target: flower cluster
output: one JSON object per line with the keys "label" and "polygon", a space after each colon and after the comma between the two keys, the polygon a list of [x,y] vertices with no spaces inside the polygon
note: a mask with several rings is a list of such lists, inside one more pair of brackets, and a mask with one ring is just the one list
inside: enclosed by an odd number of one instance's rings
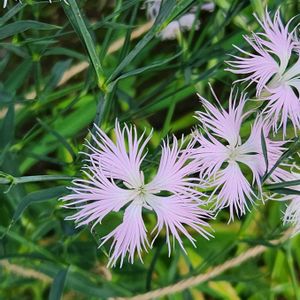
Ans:
{"label": "flower cluster", "polygon": [[[110,138],[106,133],[95,125],[95,133],[87,144],[86,165],[83,169],[84,178],[74,180],[70,194],[62,198],[65,207],[75,210],[75,214],[66,218],[75,221],[78,226],[91,225],[93,229],[98,224],[112,212],[117,212],[124,217],[119,225],[101,239],[100,246],[111,240],[109,266],[115,266],[119,260],[122,267],[126,255],[132,264],[136,253],[142,261],[142,253],[152,247],[158,235],[164,231],[169,252],[171,254],[171,236],[184,251],[182,235],[195,246],[195,234],[199,234],[207,239],[211,237],[209,219],[214,218],[219,211],[225,208],[229,211],[229,221],[246,213],[260,199],[264,199],[263,184],[268,173],[266,182],[271,183],[298,180],[300,176],[290,171],[290,166],[278,165],[278,161],[286,150],[284,140],[270,138],[270,133],[276,134],[282,126],[283,139],[286,135],[289,118],[296,132],[300,127],[300,106],[299,95],[295,91],[300,89],[299,73],[300,59],[293,65],[291,55],[299,55],[297,38],[293,32],[288,31],[289,24],[284,26],[277,11],[273,21],[267,13],[260,23],[264,31],[245,39],[257,52],[253,54],[237,47],[246,57],[233,56],[236,60],[229,62],[231,72],[249,75],[243,80],[256,83],[258,99],[268,102],[261,112],[245,109],[248,100],[245,93],[238,93],[234,87],[228,99],[218,99],[212,89],[214,100],[213,104],[199,94],[202,110],[195,113],[199,124],[188,138],[179,141],[174,137],[162,142],[160,160],[155,174],[151,173],[154,168],[146,164],[147,146],[151,138],[151,133],[146,137],[145,132],[139,135],[136,126],[121,125],[116,120],[114,130],[114,139]],[[295,225],[296,232],[300,231],[300,197],[290,195],[280,199],[291,201],[284,215],[284,223],[290,222]],[[144,217],[152,214],[156,217],[156,224],[150,231]],[[250,133],[246,136],[241,130],[242,125],[246,120],[251,124]],[[148,12],[156,16],[159,8]],[[222,104],[228,102],[226,110]],[[300,190],[300,184],[294,188]]]}
{"label": "flower cluster", "polygon": [[254,53],[250,53],[235,46],[240,52],[246,55],[246,57],[233,56],[234,60],[228,62],[230,66],[227,70],[239,74],[246,74],[249,76],[240,80],[256,84],[256,95],[259,99],[267,102],[264,110],[265,118],[270,119],[275,134],[282,127],[284,137],[286,134],[288,119],[292,122],[295,132],[300,129],[300,102],[299,98],[300,88],[300,45],[295,30],[289,31],[289,27],[292,20],[284,26],[280,18],[279,10],[276,11],[273,21],[267,12],[261,21],[256,17],[265,32],[259,33],[253,33],[251,37],[246,36],[245,39],[249,45],[253,48]]}
{"label": "flower cluster", "polygon": [[[287,134],[288,121],[292,124],[296,137],[300,129],[300,47],[299,38],[296,31],[297,26],[290,30],[292,19],[285,25],[282,23],[279,8],[272,19],[267,11],[262,20],[255,16],[264,31],[257,33],[253,33],[251,37],[247,36],[244,37],[246,41],[253,49],[254,53],[246,51],[236,46],[234,47],[244,55],[242,56],[231,55],[235,59],[228,62],[230,67],[226,69],[236,74],[246,74],[246,77],[236,81],[244,81],[256,85],[256,97],[263,102],[265,106],[262,111],[262,115],[265,120],[268,120],[269,125],[273,130],[276,135],[281,128],[284,138]],[[300,196],[291,195],[287,197],[281,197],[282,200],[291,200],[284,215],[284,223],[292,223],[295,227],[295,233],[300,232]],[[278,167],[271,178],[271,182],[299,181],[299,173],[289,172]],[[277,155],[270,157],[269,159],[273,164],[280,153],[277,150]],[[293,187],[294,190],[299,191],[300,185],[296,183]]]}

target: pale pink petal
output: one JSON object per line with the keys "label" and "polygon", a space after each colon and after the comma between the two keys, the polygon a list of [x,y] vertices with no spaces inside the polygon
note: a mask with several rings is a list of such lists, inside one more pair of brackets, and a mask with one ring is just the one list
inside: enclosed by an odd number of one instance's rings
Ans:
{"label": "pale pink petal", "polygon": [[135,192],[131,190],[126,190],[119,187],[111,180],[107,179],[103,174],[99,168],[89,167],[90,173],[83,171],[88,178],[89,179],[77,179],[73,181],[73,187],[68,188],[72,191],[72,193],[60,199],[64,202],[64,207],[78,210],[78,212],[73,215],[66,218],[68,220],[74,220],[79,226],[86,225],[93,222],[93,227],[102,221],[105,216],[112,211],[118,211],[125,205],[135,197]]}
{"label": "pale pink petal", "polygon": [[199,166],[198,170],[201,178],[205,178],[215,176],[217,172],[221,169],[222,164],[228,159],[228,148],[221,143],[214,137],[211,134],[207,133],[207,138],[200,133],[195,131],[194,136],[195,141],[199,143],[199,147],[194,149],[194,154],[195,160],[199,161]]}
{"label": "pale pink petal", "polygon": [[132,187],[138,186],[143,183],[143,177],[140,170],[140,167],[144,157],[145,148],[151,136],[151,134],[142,142],[144,136],[144,132],[139,139],[136,128],[135,126],[128,127],[126,124],[122,130],[119,124],[116,120],[115,127],[116,142],[115,143],[99,128],[95,125],[97,129],[95,136],[91,135],[93,140],[97,146],[97,148],[89,144],[88,147],[93,151],[94,159],[98,158],[98,163],[107,177],[111,177],[115,179],[123,180]]}
{"label": "pale pink petal", "polygon": [[[266,170],[266,164],[262,149],[262,143],[261,138],[262,132],[265,132],[267,130],[263,121],[259,116],[254,122],[253,126],[252,126],[250,135],[248,139],[239,147],[239,155],[237,155],[236,160],[246,165],[250,168],[252,172],[253,178],[252,184],[257,183],[259,188],[261,183],[261,177],[265,174]],[[268,147],[267,150],[268,152]]]}
{"label": "pale pink petal", "polygon": [[[268,159],[268,171],[270,171],[281,156],[282,156],[286,149],[283,145],[287,142],[285,141],[278,140],[274,141],[272,140],[268,137],[265,138],[266,142]],[[292,180],[291,177],[289,170],[285,170],[281,164],[275,168],[270,177],[267,181],[268,183],[272,182],[287,181]]]}
{"label": "pale pink petal", "polygon": [[[270,128],[270,123],[266,123],[266,121],[259,116],[258,116],[253,125],[251,131],[251,133],[248,139],[240,148],[240,154],[236,160],[245,164],[251,169],[253,176],[253,180],[252,184],[254,184],[254,179],[260,189],[261,177],[267,172],[271,170],[271,169],[281,156],[286,149],[283,145],[287,142],[278,140],[276,141],[271,140],[269,136]],[[277,177],[282,179],[286,177],[289,172],[282,169],[278,166],[273,172],[267,182],[274,181]],[[267,163],[263,153],[262,138],[262,132],[263,133],[266,146],[267,154]],[[267,164],[268,162],[268,170],[267,168]]]}
{"label": "pale pink petal", "polygon": [[230,220],[234,220],[234,214],[237,214],[239,216],[244,215],[249,208],[248,202],[253,205],[255,196],[256,197],[250,184],[243,174],[239,166],[236,162],[229,162],[228,166],[223,170],[220,171],[217,178],[214,183],[216,189],[221,188],[217,196],[217,202],[216,206],[217,210],[229,207],[230,216]]}
{"label": "pale pink petal", "polygon": [[268,91],[272,94],[266,98],[267,102],[267,105],[264,110],[265,116],[266,118],[271,120],[272,122],[274,132],[277,133],[281,126],[283,130],[283,136],[286,136],[286,131],[289,118],[294,126],[295,134],[300,128],[300,103],[299,96],[295,94],[295,93],[292,87],[293,86],[300,91],[299,86],[300,81],[292,80],[289,82],[283,82],[277,87],[268,88]]}
{"label": "pale pink petal", "polygon": [[241,95],[240,99],[237,99],[237,93],[233,96],[233,88],[229,98],[229,107],[227,111],[221,107],[217,108],[204,98],[200,96],[201,102],[204,106],[205,112],[196,112],[196,116],[202,125],[204,127],[211,130],[213,134],[228,141],[229,145],[235,146],[240,140],[239,132],[243,117],[243,110],[245,103],[245,95]]}
{"label": "pale pink petal", "polygon": [[[276,11],[273,21],[270,16],[267,10],[264,17],[261,21],[256,17],[265,32],[255,34],[254,32],[251,39],[246,36],[245,39],[255,52],[255,54],[252,54],[241,49],[235,46],[241,53],[246,54],[246,57],[232,56],[236,59],[227,63],[231,66],[227,70],[237,74],[249,74],[249,76],[241,80],[244,81],[257,82],[257,97],[260,96],[262,91],[275,75],[279,78],[286,71],[291,55],[292,51],[296,45],[293,32],[290,33],[288,29],[290,21],[285,27],[283,24],[280,17],[279,10]],[[278,58],[280,63],[277,63],[276,58]]]}
{"label": "pale pink petal", "polygon": [[209,228],[211,226],[204,220],[211,218],[211,214],[207,210],[201,209],[197,203],[189,199],[179,195],[175,196],[165,197],[152,196],[147,201],[157,215],[157,224],[153,231],[157,230],[157,233],[152,243],[153,243],[157,236],[164,227],[166,231],[166,239],[170,257],[171,251],[170,235],[176,239],[182,249],[185,251],[184,248],[180,233],[182,234],[195,246],[195,240],[185,227],[185,225],[188,226],[200,234],[207,239],[212,236],[206,231],[205,227]]}
{"label": "pale pink petal", "polygon": [[298,234],[300,231],[300,198],[299,196],[295,196],[294,198],[287,207],[283,219],[284,224],[290,223],[293,227],[294,225],[294,234]]}
{"label": "pale pink petal", "polygon": [[183,150],[183,144],[179,145],[177,139],[173,136],[173,142],[171,146],[169,140],[163,142],[162,151],[158,170],[152,181],[145,186],[146,189],[156,194],[162,191],[167,191],[176,194],[178,193],[188,195],[193,198],[197,199],[203,194],[194,189],[194,188],[199,185],[199,179],[194,176],[198,168],[198,163],[192,159],[191,150],[191,143]]}
{"label": "pale pink petal", "polygon": [[235,46],[239,51],[247,55],[249,57],[245,57],[231,56],[236,59],[228,62],[230,68],[225,69],[236,74],[250,74],[244,78],[236,81],[249,81],[249,84],[253,83],[257,84],[256,96],[259,97],[262,91],[274,75],[279,72],[279,66],[275,59],[266,51],[258,41],[257,38],[252,39],[245,37],[246,41],[254,48],[257,54],[253,54],[245,51]]}
{"label": "pale pink petal", "polygon": [[280,62],[280,68],[281,72],[280,73],[284,72],[288,64],[294,45],[293,32],[289,32],[288,28],[291,21],[291,19],[285,27],[280,17],[280,12],[278,8],[272,21],[271,17],[267,11],[266,12],[264,17],[261,21],[256,17],[258,21],[261,25],[264,31],[263,33],[259,33],[259,40],[262,45],[267,48],[269,52],[275,54],[279,58]]}
{"label": "pale pink petal", "polygon": [[108,262],[108,266],[115,266],[118,260],[120,259],[120,267],[122,267],[124,259],[128,252],[128,258],[132,264],[133,263],[136,252],[142,262],[141,254],[143,250],[147,251],[147,247],[149,244],[147,238],[147,232],[142,216],[142,206],[138,203],[132,202],[126,209],[124,215],[122,223],[106,236],[102,238],[102,242],[100,247],[110,239],[113,239],[110,250],[112,253]]}
{"label": "pale pink petal", "polygon": [[283,75],[284,82],[285,81],[289,81],[293,79],[299,79],[300,77],[300,41],[299,43],[299,49],[296,50],[296,55],[298,58],[296,62],[288,69],[287,70]]}

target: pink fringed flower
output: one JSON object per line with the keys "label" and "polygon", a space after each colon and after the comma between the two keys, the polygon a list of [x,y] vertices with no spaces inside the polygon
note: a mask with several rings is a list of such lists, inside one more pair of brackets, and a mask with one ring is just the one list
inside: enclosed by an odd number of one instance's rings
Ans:
{"label": "pink fringed flower", "polygon": [[[300,196],[296,196],[290,203],[287,207],[287,208],[284,214],[283,220],[284,224],[288,224],[288,223],[294,226],[294,234],[296,234],[300,233]],[[298,187],[298,191],[300,191],[300,187]]]}
{"label": "pink fringed flower", "polygon": [[[288,187],[288,189],[295,191],[295,194],[285,195],[276,195],[276,197],[269,197],[273,200],[289,202],[289,203],[286,207],[286,211],[284,212],[283,221],[284,224],[291,224],[294,228],[294,234],[300,233],[300,195],[296,194],[296,192],[300,192],[300,175],[299,170],[296,172],[291,171],[291,172],[286,171],[281,169],[281,173],[271,182],[279,183],[277,182],[294,182],[294,185]],[[291,167],[290,164],[286,166]]]}
{"label": "pink fringed flower", "polygon": [[[93,226],[101,222],[106,215],[113,211],[117,212],[124,208],[123,222],[110,233],[103,238],[100,246],[112,239],[111,249],[112,253],[108,264],[114,267],[119,258],[121,267],[127,253],[132,264],[136,252],[142,261],[141,252],[152,246],[157,235],[165,227],[169,256],[171,251],[170,234],[174,237],[184,250],[180,234],[182,234],[194,244],[194,239],[184,226],[187,225],[206,238],[211,235],[204,229],[210,225],[204,220],[210,217],[210,213],[198,206],[203,203],[199,198],[202,194],[194,188],[199,185],[196,179],[190,176],[196,172],[197,163],[190,159],[189,151],[183,151],[174,137],[172,145],[168,141],[163,143],[160,162],[156,176],[146,184],[141,166],[145,156],[145,149],[151,135],[143,141],[144,133],[139,138],[135,127],[129,127],[125,125],[122,130],[116,121],[114,133],[117,141],[112,141],[100,128],[96,128],[96,135],[91,137],[95,145],[90,144],[86,145],[92,153],[88,155],[88,166],[83,171],[88,179],[78,179],[73,182],[74,186],[70,188],[71,194],[64,197],[65,207],[78,210],[75,214],[66,219],[73,220],[80,226],[93,223]],[[143,220],[143,210],[154,211],[157,216],[157,224],[153,231],[158,232],[150,245],[147,236],[147,230]],[[150,172],[147,170],[147,180]]]}
{"label": "pink fringed flower", "polygon": [[[294,228],[294,234],[296,234],[300,233],[300,196],[298,195],[293,195],[289,197],[291,201],[286,210],[284,214],[283,220],[284,224],[291,223]],[[300,184],[297,185],[290,188],[297,191],[300,192]],[[300,175],[299,173],[297,174],[293,174],[294,176],[293,180],[300,180]]]}
{"label": "pink fringed flower", "polygon": [[[237,74],[249,74],[246,78],[237,81],[249,81],[251,85],[254,81],[257,85],[256,96],[262,100],[266,100],[267,104],[264,110],[266,119],[271,120],[274,132],[277,132],[282,125],[283,133],[285,137],[288,119],[290,119],[294,127],[295,132],[300,129],[300,101],[299,97],[300,91],[300,63],[299,44],[295,35],[294,31],[289,32],[288,28],[291,21],[284,27],[280,17],[279,10],[276,11],[273,21],[267,11],[262,21],[256,18],[262,27],[264,31],[263,33],[253,33],[252,38],[245,36],[244,38],[253,49],[254,53],[247,52],[235,46],[239,51],[246,55],[246,57],[233,56],[234,60],[227,63],[231,66],[227,70]],[[296,63],[292,64],[295,58],[297,58]]]}
{"label": "pink fringed flower", "polygon": [[[257,197],[253,190],[252,185],[256,183],[259,189],[261,189],[261,177],[265,174],[267,167],[263,153],[261,137],[263,132],[267,148],[269,165],[267,169],[270,169],[281,155],[283,150],[283,142],[273,142],[267,136],[269,131],[267,127],[259,116],[253,124],[249,138],[243,143],[240,136],[241,123],[245,120],[246,116],[243,111],[246,100],[243,94],[237,104],[237,93],[234,97],[231,91],[228,112],[221,107],[217,108],[204,98],[200,96],[201,101],[204,107],[205,111],[201,112],[197,112],[197,117],[200,122],[205,135],[198,131],[194,133],[195,140],[199,143],[199,147],[194,149],[194,154],[199,163],[200,176],[206,183],[208,188],[213,188],[212,197],[216,195],[216,209],[220,209],[228,207],[230,212],[230,220],[233,220],[235,212],[239,216],[245,214],[249,207],[248,202],[252,204]],[[248,180],[244,174],[245,167],[252,171],[252,183]],[[275,171],[272,176],[277,176]]]}

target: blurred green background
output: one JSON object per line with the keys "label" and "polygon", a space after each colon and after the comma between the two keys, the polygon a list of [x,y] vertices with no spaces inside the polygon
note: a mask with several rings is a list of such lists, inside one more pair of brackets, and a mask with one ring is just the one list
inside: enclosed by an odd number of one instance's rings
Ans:
{"label": "blurred green background", "polygon": [[[165,286],[192,275],[203,272],[257,244],[266,244],[270,248],[263,255],[229,271],[209,282],[164,298],[172,299],[300,299],[299,283],[300,252],[298,236],[276,248],[267,243],[268,239],[276,238],[283,232],[282,213],[286,204],[278,202],[259,204],[246,216],[227,225],[228,213],[224,210],[212,224],[216,237],[208,242],[196,234],[197,249],[184,240],[187,256],[178,246],[169,259],[163,234],[150,252],[144,255],[144,264],[136,260],[134,264],[125,263],[123,268],[106,269],[108,246],[98,249],[99,237],[108,232],[122,219],[120,214],[113,214],[91,233],[89,228],[75,229],[75,224],[63,220],[70,212],[62,208],[58,198],[64,195],[72,177],[79,176],[83,157],[79,154],[94,122],[107,131],[114,125],[115,118],[136,124],[140,130],[155,130],[149,146],[150,158],[157,163],[161,141],[170,133],[179,137],[190,132],[197,121],[193,116],[195,110],[201,109],[196,92],[212,100],[207,83],[211,83],[222,102],[226,106],[232,82],[238,78],[225,70],[229,54],[237,53],[232,44],[247,48],[242,36],[260,28],[252,13],[262,16],[266,5],[273,14],[280,5],[285,21],[300,13],[300,1],[214,0],[215,8],[212,12],[199,10],[204,1],[166,0],[154,26],[147,18],[144,1],[134,0],[69,1],[69,6],[63,2],[25,1],[21,2],[9,1],[7,8],[0,8],[0,170],[0,299],[105,299],[116,296],[128,296]],[[176,39],[161,41],[159,31],[170,22],[188,12],[193,7],[201,26],[179,34]],[[242,135],[249,134],[249,124],[243,124]],[[39,271],[40,279],[31,274],[32,270]],[[247,89],[250,96],[254,95],[253,89]],[[149,217],[146,222],[152,223],[156,220]]]}

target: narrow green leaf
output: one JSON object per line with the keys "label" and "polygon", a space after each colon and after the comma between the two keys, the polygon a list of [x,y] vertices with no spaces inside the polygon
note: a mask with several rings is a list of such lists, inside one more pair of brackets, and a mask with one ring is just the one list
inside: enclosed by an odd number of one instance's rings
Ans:
{"label": "narrow green leaf", "polygon": [[66,279],[68,271],[68,269],[64,269],[60,271],[59,271],[57,275],[56,275],[52,284],[51,287],[49,295],[49,300],[60,300],[62,297]]}
{"label": "narrow green leaf", "polygon": [[[52,128],[65,138],[74,137],[82,128],[86,128],[93,120],[95,116],[96,112],[96,107],[94,97],[88,96],[83,96],[85,97],[80,97],[80,101],[74,106],[74,110],[69,114],[65,115],[57,116],[53,123],[51,124]],[[27,150],[31,153],[31,157],[27,157],[19,166],[22,173],[26,172],[36,161],[36,159],[40,159],[39,156],[45,157],[44,156],[58,147],[58,143],[54,142],[57,140],[51,135],[43,135],[39,141],[39,143],[31,144]]]}
{"label": "narrow green leaf", "polygon": [[275,189],[288,187],[295,186],[299,185],[300,187],[300,180],[292,180],[294,181],[289,181],[283,182],[267,185],[264,186],[269,190]]}
{"label": "narrow green leaf", "polygon": [[[8,228],[5,227],[0,225],[0,233],[18,242],[23,247],[28,247],[28,248],[33,250],[42,255],[50,260],[54,261],[58,261],[59,257],[56,256],[46,249],[39,245],[35,242],[33,242],[27,237],[11,230],[9,231],[8,232]],[[21,233],[24,234],[24,232]]]}
{"label": "narrow green leaf", "polygon": [[83,18],[82,14],[77,4],[76,0],[68,0],[69,6],[63,2],[63,7],[66,14],[70,22],[77,33],[82,40],[87,50],[92,64],[96,73],[98,81],[98,84],[100,88],[103,86],[104,80],[104,74],[103,69],[98,56],[95,45],[93,41],[90,33]]}
{"label": "narrow green leaf", "polygon": [[[29,58],[28,49],[24,48],[19,45],[15,44],[2,42],[1,44],[0,42],[0,48],[1,46],[4,50],[5,49],[9,51],[6,51],[14,54],[22,58]],[[9,57],[9,55],[5,55],[4,58]],[[2,64],[2,61],[1,62]]]}
{"label": "narrow green leaf", "polygon": [[149,267],[146,278],[146,290],[149,291],[151,290],[152,281],[152,277],[155,270],[156,263],[158,262],[159,256],[160,255],[164,245],[164,243],[160,238],[158,241],[158,246],[157,244],[156,249],[150,264]]}
{"label": "narrow green leaf", "polygon": [[[105,281],[102,276],[97,275],[87,271],[83,270],[77,266],[71,265],[68,272],[67,276],[65,280],[65,285],[68,289],[77,291],[89,299],[94,299],[95,296],[97,300],[98,299],[108,299],[109,297],[124,296],[130,296],[131,293],[123,287],[111,281],[112,282]],[[46,261],[45,261],[41,264],[40,264],[38,269],[49,276],[54,277],[62,268],[61,263],[58,267],[56,263],[55,265]]]}
{"label": "narrow green leaf", "polygon": [[0,26],[1,26],[8,21],[13,17],[20,11],[26,7],[27,5],[26,3],[22,3],[20,2],[12,7],[12,8],[8,10],[6,14],[3,15],[0,19]]}
{"label": "narrow green leaf", "polygon": [[28,20],[24,21],[16,21],[16,22],[5,25],[1,28],[0,29],[0,39],[4,39],[13,35],[24,32],[28,30],[47,30],[60,29],[60,27],[55,25],[45,23],[36,21]]}
{"label": "narrow green leaf", "polygon": [[82,61],[86,59],[86,56],[81,53],[78,52],[67,48],[61,47],[54,47],[56,48],[52,48],[45,51],[43,55],[46,56],[59,55],[63,55],[68,57],[72,57]]}
{"label": "narrow green leaf", "polygon": [[73,161],[74,159],[75,161],[76,155],[72,148],[65,138],[56,131],[54,130],[48,125],[40,119],[37,119],[40,124],[41,124],[43,128],[51,134],[62,144],[72,157]]}
{"label": "narrow green leaf", "polygon": [[153,64],[143,67],[127,72],[118,77],[117,79],[108,85],[108,90],[111,90],[112,88],[119,80],[124,79],[128,77],[138,75],[143,73],[144,74],[148,71],[155,70],[153,69],[159,68],[175,59],[181,55],[182,54],[181,50],[180,52],[173,56],[167,59],[155,62]]}
{"label": "narrow green leaf", "polygon": [[11,183],[15,185],[18,184],[22,184],[36,182],[59,181],[57,180],[70,180],[74,179],[73,177],[58,175],[37,175],[31,176],[15,177],[11,176],[11,175],[0,172],[0,184],[11,184]]}
{"label": "narrow green leaf", "polygon": [[174,10],[173,10],[171,15],[168,17],[167,22],[168,23],[178,16],[183,14],[185,12],[194,4],[195,4],[195,0],[184,0],[180,1],[177,1],[177,2],[174,7]]}
{"label": "narrow green leaf", "polygon": [[264,15],[265,11],[264,3],[262,1],[258,0],[251,0],[251,3],[252,9],[259,17],[260,18],[262,19]]}
{"label": "narrow green leaf", "polygon": [[73,60],[69,59],[68,60],[57,62],[53,67],[51,71],[50,77],[47,83],[46,84],[44,89],[41,94],[41,97],[45,96],[47,94],[55,88],[60,80],[64,72],[70,67],[72,61]]}
{"label": "narrow green leaf", "polygon": [[11,72],[9,74],[7,78],[4,83],[4,86],[5,90],[10,92],[15,93],[18,88],[24,84],[24,82],[30,73],[33,63],[30,57],[21,63]]}
{"label": "narrow green leaf", "polygon": [[136,3],[132,10],[132,13],[130,18],[128,30],[126,32],[124,42],[118,59],[118,63],[119,63],[125,58],[129,51],[130,41],[133,25],[136,19],[139,8],[139,3]]}
{"label": "narrow green leaf", "polygon": [[[102,62],[106,56],[109,45],[113,36],[114,30],[115,30],[115,26],[108,26],[108,29],[101,44],[101,50],[99,56],[101,60]],[[120,16],[120,8],[122,7],[123,3],[122,4],[123,1],[122,0],[118,0],[117,2],[116,0],[114,11],[115,13],[113,15],[112,20],[111,22],[104,22],[103,25],[104,26],[108,25],[108,23],[112,23],[115,24]],[[119,13],[117,13],[115,12],[119,12]]]}
{"label": "narrow green leaf", "polygon": [[139,41],[132,51],[126,56],[113,72],[110,76],[107,81],[107,84],[111,83],[124,69],[124,68],[130,64],[133,60],[145,47],[152,39],[156,34],[159,31],[160,27],[163,23],[169,16],[172,10],[175,6],[176,5],[176,1],[172,0],[166,0],[168,1],[164,1],[162,5],[159,13],[153,26],[143,38],[143,39]]}
{"label": "narrow green leaf", "polygon": [[266,167],[265,173],[266,175],[269,169],[268,155],[267,151],[267,147],[265,138],[264,134],[264,130],[262,128],[261,133],[261,138],[262,150],[265,163]]}
{"label": "narrow green leaf", "polygon": [[3,119],[0,130],[0,149],[2,149],[9,145],[12,141],[14,136],[14,118],[15,114],[14,110],[14,106],[15,105],[11,104],[8,109],[4,119]]}
{"label": "narrow green leaf", "polygon": [[47,201],[54,198],[58,198],[62,196],[66,191],[66,187],[64,186],[56,186],[58,187],[50,188],[33,192],[24,197],[17,207],[17,208],[13,216],[13,218],[12,222],[16,222],[21,216],[22,214],[25,210],[30,204],[45,201]]}
{"label": "narrow green leaf", "polygon": [[[3,57],[0,62],[0,75],[6,67],[8,63],[10,58],[10,54],[9,53]],[[1,96],[0,99],[2,98]],[[1,47],[1,43],[0,45]]]}
{"label": "narrow green leaf", "polygon": [[273,191],[272,192],[285,195],[300,195],[300,191],[298,190],[291,189],[287,188],[275,188],[271,190]]}

